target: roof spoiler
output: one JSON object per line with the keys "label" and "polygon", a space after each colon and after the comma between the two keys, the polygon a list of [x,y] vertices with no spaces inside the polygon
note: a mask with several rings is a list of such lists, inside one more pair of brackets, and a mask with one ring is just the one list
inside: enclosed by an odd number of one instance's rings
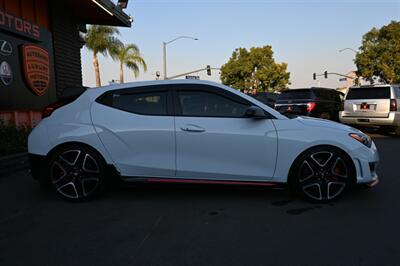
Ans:
{"label": "roof spoiler", "polygon": [[64,88],[60,96],[58,97],[59,99],[60,100],[73,98],[77,98],[85,92],[88,87],[83,86],[81,87],[68,87]]}

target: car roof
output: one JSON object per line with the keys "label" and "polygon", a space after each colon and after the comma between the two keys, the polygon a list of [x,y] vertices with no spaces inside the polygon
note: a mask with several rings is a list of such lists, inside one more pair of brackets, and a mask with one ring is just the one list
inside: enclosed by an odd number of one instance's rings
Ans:
{"label": "car roof", "polygon": [[210,81],[202,80],[191,80],[181,79],[178,79],[174,80],[159,80],[139,81],[123,83],[119,83],[111,84],[106,86],[89,88],[89,90],[93,89],[105,91],[119,89],[130,88],[147,86],[156,85],[182,84],[200,84],[218,86],[223,86],[222,84]]}
{"label": "car roof", "polygon": [[304,91],[319,90],[323,90],[336,91],[336,90],[332,88],[318,87],[312,87],[308,88],[295,88],[283,91],[281,92],[283,93],[287,93],[297,91]]}
{"label": "car roof", "polygon": [[350,87],[350,89],[365,88],[369,88],[386,87],[399,87],[400,85],[400,84],[370,84],[372,85],[368,85],[354,86]]}
{"label": "car roof", "polygon": [[195,85],[193,84],[203,85],[207,85],[217,87],[223,90],[228,91],[241,97],[256,105],[261,104],[268,108],[273,115],[277,118],[282,119],[286,119],[286,117],[281,114],[277,111],[269,107],[268,106],[252,97],[245,94],[237,90],[219,83],[203,80],[192,80],[179,79],[175,80],[158,80],[144,81],[132,82],[120,84],[112,84],[107,86],[91,88],[87,89],[84,94],[88,96],[94,101],[97,97],[108,91],[122,89],[132,89],[136,87],[143,89],[143,87],[155,85],[163,85],[184,84],[188,84]]}

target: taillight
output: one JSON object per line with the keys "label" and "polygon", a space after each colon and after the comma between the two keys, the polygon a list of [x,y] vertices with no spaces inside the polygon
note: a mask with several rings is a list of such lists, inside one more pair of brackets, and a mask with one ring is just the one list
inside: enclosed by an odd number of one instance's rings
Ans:
{"label": "taillight", "polygon": [[67,102],[62,101],[58,101],[56,102],[51,104],[44,108],[42,112],[42,118],[44,118],[48,117],[57,109],[67,104]]}
{"label": "taillight", "polygon": [[391,99],[390,102],[390,111],[397,111],[397,100],[395,99]]}
{"label": "taillight", "polygon": [[316,103],[314,102],[308,102],[307,105],[307,112],[312,112],[316,105]]}

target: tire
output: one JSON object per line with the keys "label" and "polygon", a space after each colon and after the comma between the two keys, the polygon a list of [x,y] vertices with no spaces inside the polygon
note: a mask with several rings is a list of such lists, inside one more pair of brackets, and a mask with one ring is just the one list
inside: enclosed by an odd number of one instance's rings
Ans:
{"label": "tire", "polygon": [[396,127],[390,126],[380,126],[378,129],[378,131],[379,133],[388,134],[392,132],[396,132]]}
{"label": "tire", "polygon": [[400,126],[398,126],[394,131],[396,136],[400,136]]}
{"label": "tire", "polygon": [[68,145],[56,150],[50,157],[48,170],[49,174],[51,187],[55,191],[57,195],[64,199],[77,202],[91,199],[104,189],[105,182],[106,164],[104,160],[97,152],[92,149],[82,145]]}
{"label": "tire", "polygon": [[295,192],[308,200],[315,202],[329,202],[334,200],[341,196],[345,191],[348,188],[355,183],[355,169],[353,163],[347,154],[336,148],[329,146],[319,146],[308,150],[298,157],[294,163],[289,178],[290,186]]}
{"label": "tire", "polygon": [[323,112],[319,117],[321,119],[331,120],[332,117],[331,114],[327,112]]}

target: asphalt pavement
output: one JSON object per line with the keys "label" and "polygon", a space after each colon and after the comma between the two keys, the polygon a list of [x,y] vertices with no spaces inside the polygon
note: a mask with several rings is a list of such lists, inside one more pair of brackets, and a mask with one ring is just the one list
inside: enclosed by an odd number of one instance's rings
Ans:
{"label": "asphalt pavement", "polygon": [[378,169],[382,181],[374,189],[357,189],[350,191],[336,202],[329,204],[312,204],[292,196],[286,191],[261,188],[239,188],[220,186],[145,186],[125,188],[115,188],[103,196],[92,201],[78,204],[63,201],[51,193],[42,193],[27,171],[18,172],[0,179],[0,265],[174,265],[332,265],[400,265],[400,138],[373,135],[382,159]]}

